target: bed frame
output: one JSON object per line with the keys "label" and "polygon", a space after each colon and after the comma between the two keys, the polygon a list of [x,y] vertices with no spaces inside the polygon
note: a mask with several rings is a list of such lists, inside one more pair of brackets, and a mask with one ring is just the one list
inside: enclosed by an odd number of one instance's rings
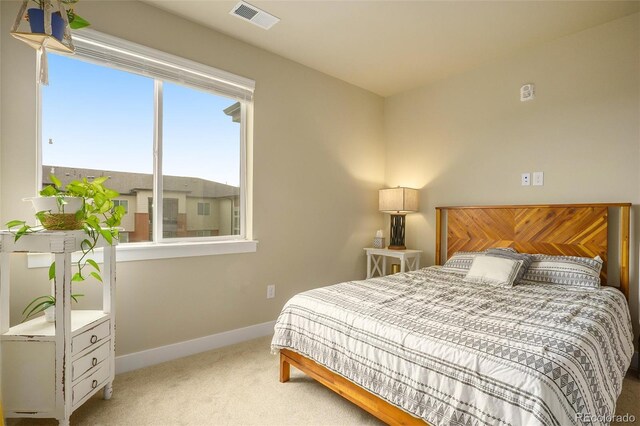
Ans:
{"label": "bed frame", "polygon": [[[592,204],[522,205],[488,206],[436,207],[436,236],[435,265],[442,264],[442,246],[443,224],[446,220],[446,241],[447,259],[456,251],[481,251],[491,247],[512,247],[523,253],[542,253],[546,254],[593,257],[600,256],[604,262],[601,278],[603,283],[607,283],[607,263],[609,258],[608,241],[609,208],[618,208],[620,212],[619,250],[620,290],[629,300],[629,251],[630,203],[600,203]],[[362,388],[342,376],[291,350],[280,349],[280,382],[287,382],[290,378],[290,369],[292,365],[317,381],[365,410],[389,425],[426,425],[424,421],[415,417]]]}

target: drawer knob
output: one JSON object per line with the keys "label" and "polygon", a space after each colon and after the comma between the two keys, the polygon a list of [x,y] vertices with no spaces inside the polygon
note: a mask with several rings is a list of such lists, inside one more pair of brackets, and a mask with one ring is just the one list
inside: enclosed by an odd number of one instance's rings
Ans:
{"label": "drawer knob", "polygon": [[96,366],[98,361],[97,358],[93,357],[95,358],[92,358],[92,366]]}
{"label": "drawer knob", "polygon": [[92,389],[95,389],[97,387],[98,383],[98,381],[97,380],[93,380],[92,383]]}
{"label": "drawer knob", "polygon": [[90,339],[90,343],[94,344],[95,343],[96,343],[98,339],[96,335],[92,335]]}

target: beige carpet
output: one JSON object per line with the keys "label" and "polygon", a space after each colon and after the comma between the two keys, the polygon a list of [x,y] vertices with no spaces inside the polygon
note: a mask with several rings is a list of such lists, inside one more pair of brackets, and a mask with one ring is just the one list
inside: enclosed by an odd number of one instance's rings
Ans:
{"label": "beige carpet", "polygon": [[[367,413],[292,368],[292,381],[285,384],[278,383],[278,360],[269,350],[270,338],[261,338],[222,349],[208,352],[116,376],[112,400],[106,401],[94,396],[71,416],[71,425],[155,425],[350,425],[377,425],[382,424]],[[640,379],[630,376],[625,379],[623,392],[618,402],[618,413],[633,413],[640,422]],[[8,421],[7,426],[38,425],[56,425],[55,420],[13,419]]]}

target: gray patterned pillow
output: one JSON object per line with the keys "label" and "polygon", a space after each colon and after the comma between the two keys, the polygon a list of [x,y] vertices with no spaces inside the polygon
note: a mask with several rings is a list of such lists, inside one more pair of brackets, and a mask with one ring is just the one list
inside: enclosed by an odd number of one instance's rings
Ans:
{"label": "gray patterned pillow", "polygon": [[533,260],[533,256],[528,254],[518,253],[515,249],[511,248],[489,248],[486,253],[489,256],[497,257],[506,258],[514,260],[522,260],[523,263],[521,268],[519,270],[515,279],[516,285],[521,280],[530,266]]}
{"label": "gray patterned pillow", "polygon": [[539,283],[556,284],[575,286],[586,288],[600,288],[600,273],[603,263],[599,257],[593,258],[566,256],[554,256],[548,255],[534,254],[531,264],[519,284],[535,284]]}
{"label": "gray patterned pillow", "polygon": [[515,249],[511,247],[495,247],[487,250],[487,252],[491,250],[498,251],[509,252],[513,253],[517,253],[519,252]]}
{"label": "gray patterned pillow", "polygon": [[449,272],[459,273],[466,274],[470,269],[474,259],[477,255],[485,253],[483,252],[455,252],[445,263],[442,268],[442,270]]}
{"label": "gray patterned pillow", "polygon": [[523,261],[504,257],[492,256],[488,255],[479,255],[474,258],[472,265],[463,281],[470,283],[495,285],[502,287],[512,287],[519,273],[523,266]]}

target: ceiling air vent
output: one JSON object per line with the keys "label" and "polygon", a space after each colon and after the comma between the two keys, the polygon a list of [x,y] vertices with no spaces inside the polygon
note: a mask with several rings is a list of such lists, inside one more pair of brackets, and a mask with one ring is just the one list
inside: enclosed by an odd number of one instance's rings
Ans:
{"label": "ceiling air vent", "polygon": [[264,29],[269,29],[278,22],[280,21],[280,19],[254,6],[243,1],[239,1],[229,13],[232,15],[240,18],[258,26]]}

